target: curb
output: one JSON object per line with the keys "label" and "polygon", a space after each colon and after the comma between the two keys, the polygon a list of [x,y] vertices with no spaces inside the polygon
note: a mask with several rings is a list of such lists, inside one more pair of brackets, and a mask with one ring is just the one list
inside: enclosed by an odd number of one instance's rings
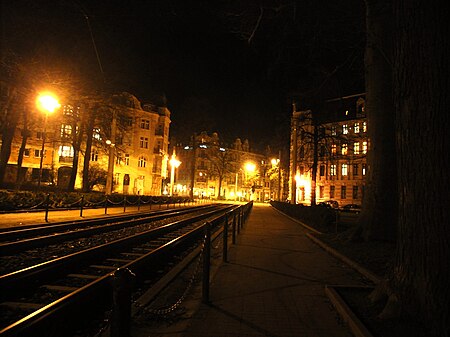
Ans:
{"label": "curb", "polygon": [[316,237],[309,233],[306,233],[306,236],[318,245],[329,253],[342,261],[347,264],[351,267],[370,280],[375,284],[381,283],[380,277],[363,267],[354,261],[350,259],[333,248],[332,248]]}
{"label": "curb", "polygon": [[373,336],[348,306],[342,298],[333,287],[329,286],[325,286],[325,292],[327,296],[330,300],[333,305],[342,318],[347,324],[355,337],[373,337]]}

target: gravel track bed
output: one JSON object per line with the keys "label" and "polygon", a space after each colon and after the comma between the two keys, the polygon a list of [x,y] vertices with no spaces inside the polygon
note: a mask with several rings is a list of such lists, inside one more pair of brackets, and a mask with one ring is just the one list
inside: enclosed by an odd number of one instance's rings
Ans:
{"label": "gravel track bed", "polygon": [[10,255],[0,257],[0,275],[4,275],[16,271],[63,256],[113,241],[142,232],[157,228],[172,222],[203,213],[201,212],[195,212],[188,215],[183,215],[162,220],[154,221],[150,223],[136,225],[131,227],[127,227],[122,229],[95,235],[84,238],[79,238],[61,243],[56,244],[24,251],[20,254]]}

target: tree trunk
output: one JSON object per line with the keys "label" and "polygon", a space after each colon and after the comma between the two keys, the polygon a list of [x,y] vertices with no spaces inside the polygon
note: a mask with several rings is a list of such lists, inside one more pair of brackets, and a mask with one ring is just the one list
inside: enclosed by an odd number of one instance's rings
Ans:
{"label": "tree trunk", "polygon": [[82,191],[86,193],[90,191],[89,180],[89,169],[91,153],[93,133],[94,124],[95,120],[95,113],[97,108],[96,106],[93,110],[88,112],[88,120],[86,130],[86,147],[84,161],[82,176],[83,177],[82,182]]}
{"label": "tree trunk", "polygon": [[313,135],[313,161],[312,170],[311,191],[311,206],[315,206],[316,204],[316,181],[317,177],[318,157],[318,143],[319,139],[318,134],[318,126],[315,122],[314,124]]}
{"label": "tree trunk", "polygon": [[2,128],[2,145],[0,149],[0,186],[3,184],[7,166],[11,152],[11,146],[15,131],[17,126],[18,120],[18,114],[13,112],[13,101],[16,95],[16,90],[13,88],[9,94],[8,99],[4,107],[4,111],[2,111],[4,118]]}
{"label": "tree trunk", "polygon": [[367,160],[368,168],[362,212],[359,221],[362,231],[362,235],[365,240],[375,239],[380,240],[395,240],[397,224],[397,178],[395,144],[395,114],[392,96],[392,66],[391,62],[392,38],[392,5],[391,0],[366,0],[366,21],[367,35],[365,60],[366,76],[366,111],[368,123],[369,150]]}
{"label": "tree trunk", "polygon": [[191,167],[190,178],[191,182],[190,197],[192,200],[194,197],[194,191],[195,181],[196,175],[195,177],[196,167],[196,150],[197,146],[196,139],[196,135],[194,132],[193,137],[193,143],[192,141],[193,146],[191,160]]}
{"label": "tree trunk", "polygon": [[450,151],[448,133],[450,129],[449,62],[449,22],[444,1],[430,3],[418,1],[402,0],[395,0],[394,7],[397,37],[394,47],[395,54],[394,65],[394,96],[397,113],[397,141],[399,184],[399,238],[393,275],[393,284],[405,309],[416,314],[417,318],[422,319],[432,327],[430,335],[443,337],[450,336],[450,294],[448,269],[450,258],[450,231],[448,226],[450,199],[448,195],[450,166],[448,160]]}
{"label": "tree trunk", "polygon": [[23,158],[27,142],[27,140],[30,134],[30,132],[28,129],[28,112],[25,110],[22,111],[23,119],[23,124],[22,139],[21,144],[18,155],[17,164],[16,180],[16,184],[15,188],[18,190],[20,189],[24,179],[24,175],[22,171],[22,168]]}

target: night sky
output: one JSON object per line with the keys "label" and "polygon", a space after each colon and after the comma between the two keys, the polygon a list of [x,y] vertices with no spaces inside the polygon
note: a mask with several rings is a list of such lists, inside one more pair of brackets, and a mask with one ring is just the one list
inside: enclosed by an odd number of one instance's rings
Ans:
{"label": "night sky", "polygon": [[[362,54],[364,42],[362,1],[346,0],[338,5],[320,1],[189,1],[169,0],[141,1],[135,0],[83,1],[79,0],[43,1],[17,0],[2,2],[2,57],[10,51],[23,62],[32,62],[68,73],[87,87],[96,88],[103,85],[113,91],[127,91],[135,95],[142,101],[158,101],[165,96],[172,115],[171,135],[182,142],[194,131],[218,132],[225,140],[247,137],[256,150],[262,150],[267,144],[275,148],[287,143],[289,136],[289,120],[292,99],[299,99],[303,94],[331,98],[363,91],[362,78]],[[83,13],[87,13],[103,71],[102,75],[94,51],[88,24]]]}

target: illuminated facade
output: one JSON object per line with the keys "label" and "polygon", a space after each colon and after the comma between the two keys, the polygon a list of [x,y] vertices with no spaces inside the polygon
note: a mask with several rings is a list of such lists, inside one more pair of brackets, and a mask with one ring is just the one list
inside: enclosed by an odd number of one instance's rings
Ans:
{"label": "illuminated facade", "polygon": [[[163,179],[167,176],[167,155],[170,120],[170,112],[165,106],[161,107],[151,104],[141,104],[135,96],[127,93],[112,95],[110,102],[104,102],[104,105],[91,107],[66,105],[47,119],[45,148],[42,164],[42,185],[55,185],[63,190],[67,187],[76,154],[73,145],[88,115],[84,112],[89,110],[93,117],[93,131],[89,157],[89,167],[106,171],[112,181],[111,193],[161,195]],[[31,111],[28,122],[29,131],[24,150],[21,172],[25,184],[34,184],[38,178],[43,130],[43,116]],[[20,119],[14,136],[5,182],[10,184],[16,182],[17,163],[25,129],[23,119]],[[87,151],[86,135],[83,135],[76,161],[78,166],[75,187],[81,189],[83,165]],[[94,189],[104,191],[104,183],[94,184]]]}
{"label": "illuminated facade", "polygon": [[290,197],[291,203],[297,203],[310,204],[313,196],[312,189],[314,185],[314,175],[316,176],[315,183],[315,195],[317,203],[328,200],[337,200],[340,206],[352,203],[361,205],[364,193],[365,177],[367,171],[366,158],[369,145],[369,140],[367,136],[367,121],[364,108],[364,94],[360,94],[327,101],[323,109],[314,116],[311,110],[298,111],[294,105],[291,123],[290,171]]}
{"label": "illuminated facade", "polygon": [[203,198],[217,198],[231,200],[244,200],[265,201],[270,198],[270,192],[267,171],[270,164],[263,155],[251,152],[247,139],[243,142],[237,138],[230,148],[223,146],[216,132],[209,136],[205,131],[196,136],[196,141],[188,145],[177,147],[176,152],[182,163],[178,169],[176,190],[180,194],[189,195],[192,187],[194,197]]}

